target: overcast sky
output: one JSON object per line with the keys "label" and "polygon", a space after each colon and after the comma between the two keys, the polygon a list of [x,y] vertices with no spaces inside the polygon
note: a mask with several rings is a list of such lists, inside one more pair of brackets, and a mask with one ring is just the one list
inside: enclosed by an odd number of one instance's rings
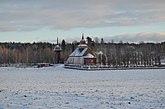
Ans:
{"label": "overcast sky", "polygon": [[121,40],[127,42],[153,41],[158,42],[165,41],[165,0],[0,0],[0,42],[10,41],[23,42],[33,42],[44,41],[53,42],[58,36],[60,40],[64,39],[69,42],[75,40],[81,39],[81,34],[83,33],[87,36],[103,38],[107,41],[111,41],[112,39],[115,41],[119,41]]}

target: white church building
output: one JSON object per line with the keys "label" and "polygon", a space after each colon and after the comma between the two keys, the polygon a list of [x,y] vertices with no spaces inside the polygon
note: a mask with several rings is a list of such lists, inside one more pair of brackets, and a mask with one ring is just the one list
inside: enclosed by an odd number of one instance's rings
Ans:
{"label": "white church building", "polygon": [[84,38],[84,35],[82,35],[82,38],[79,45],[78,46],[75,50],[75,51],[70,54],[66,62],[65,61],[65,65],[95,65],[96,63],[96,58],[94,54],[89,47],[88,47]]}

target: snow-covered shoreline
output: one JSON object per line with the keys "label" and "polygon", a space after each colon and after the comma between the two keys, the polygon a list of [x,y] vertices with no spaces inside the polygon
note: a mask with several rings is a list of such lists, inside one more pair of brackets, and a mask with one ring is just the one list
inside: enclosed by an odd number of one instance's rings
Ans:
{"label": "snow-covered shoreline", "polygon": [[21,109],[46,109],[44,108],[53,109],[100,109],[144,109],[148,108],[159,109],[165,109],[165,103],[165,69],[157,69],[135,70],[123,70],[85,71],[78,70],[66,69],[61,65],[55,67],[39,68],[0,68],[0,109],[14,109],[12,108]]}
{"label": "snow-covered shoreline", "polygon": [[88,71],[103,70],[135,70],[139,69],[137,70],[150,69],[165,69],[165,67],[164,66],[160,67],[156,66],[145,66],[131,67],[110,67],[102,66],[104,67],[98,66],[82,66],[70,65],[66,65],[63,67],[69,69],[84,70]]}

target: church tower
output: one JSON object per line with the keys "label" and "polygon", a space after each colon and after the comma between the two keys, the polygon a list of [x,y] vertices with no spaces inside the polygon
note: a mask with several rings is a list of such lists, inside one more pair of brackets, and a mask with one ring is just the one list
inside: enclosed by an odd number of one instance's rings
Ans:
{"label": "church tower", "polygon": [[60,59],[61,57],[60,53],[62,49],[61,48],[58,42],[58,36],[57,38],[57,43],[55,47],[54,48],[55,55],[54,60],[55,65],[56,64],[60,63]]}

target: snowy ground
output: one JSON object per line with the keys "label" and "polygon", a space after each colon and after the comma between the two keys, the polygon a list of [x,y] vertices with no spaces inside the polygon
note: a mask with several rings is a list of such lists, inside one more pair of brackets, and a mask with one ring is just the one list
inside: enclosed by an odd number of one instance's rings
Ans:
{"label": "snowy ground", "polygon": [[42,68],[0,68],[0,109],[62,109],[165,109],[165,69],[145,70],[123,70],[91,71],[82,71],[69,69],[65,69],[60,66],[56,67]]}

